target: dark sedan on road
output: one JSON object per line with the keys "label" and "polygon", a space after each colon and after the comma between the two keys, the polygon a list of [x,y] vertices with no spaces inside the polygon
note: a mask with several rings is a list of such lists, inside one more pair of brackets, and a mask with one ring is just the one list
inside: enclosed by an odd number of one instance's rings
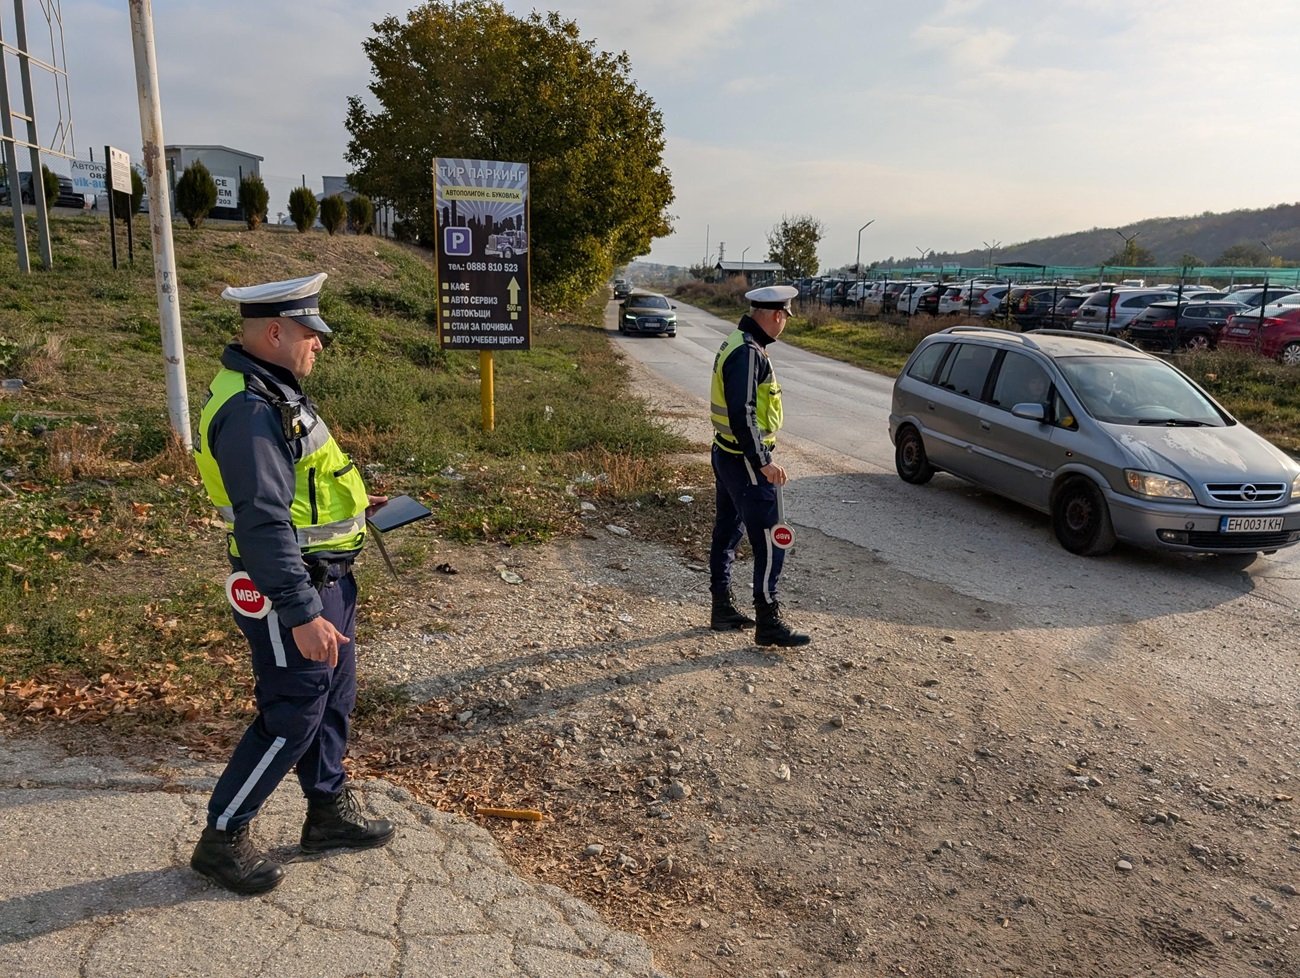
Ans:
{"label": "dark sedan on road", "polygon": [[618,328],[620,333],[651,333],[675,337],[677,321],[675,307],[661,294],[633,290],[624,300],[619,309]]}

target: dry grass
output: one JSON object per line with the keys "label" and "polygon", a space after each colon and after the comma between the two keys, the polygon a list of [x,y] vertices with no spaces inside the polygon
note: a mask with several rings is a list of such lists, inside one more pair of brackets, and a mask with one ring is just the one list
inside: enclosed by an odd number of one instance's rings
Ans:
{"label": "dry grass", "polygon": [[89,425],[71,424],[51,430],[46,436],[47,452],[39,473],[61,484],[81,479],[98,479],[116,477],[123,473],[128,464],[115,457],[110,444],[116,431],[108,424]]}

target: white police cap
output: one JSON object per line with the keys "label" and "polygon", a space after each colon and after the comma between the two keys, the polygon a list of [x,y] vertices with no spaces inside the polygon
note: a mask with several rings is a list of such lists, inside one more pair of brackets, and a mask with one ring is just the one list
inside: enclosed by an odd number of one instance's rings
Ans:
{"label": "white police cap", "polygon": [[777,285],[754,289],[744,294],[754,308],[779,309],[789,312],[789,302],[799,294],[797,287],[785,285]]}
{"label": "white police cap", "polygon": [[269,318],[290,318],[318,332],[328,334],[332,331],[319,315],[319,295],[327,274],[322,272],[311,276],[244,287],[226,287],[221,294],[222,298],[240,303],[240,316],[246,319]]}

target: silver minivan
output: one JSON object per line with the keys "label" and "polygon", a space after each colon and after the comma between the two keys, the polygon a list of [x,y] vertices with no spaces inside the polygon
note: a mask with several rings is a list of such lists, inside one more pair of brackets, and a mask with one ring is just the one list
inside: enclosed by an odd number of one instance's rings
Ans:
{"label": "silver minivan", "polygon": [[1049,329],[1022,334],[976,326],[957,326],[928,336],[917,347],[894,383],[890,427],[899,478],[919,486],[943,470],[1049,515],[1060,545],[1082,556],[1107,553],[1120,540],[1143,547],[1205,553],[1269,553],[1300,542],[1300,464],[1238,421],[1181,371],[1119,339]]}

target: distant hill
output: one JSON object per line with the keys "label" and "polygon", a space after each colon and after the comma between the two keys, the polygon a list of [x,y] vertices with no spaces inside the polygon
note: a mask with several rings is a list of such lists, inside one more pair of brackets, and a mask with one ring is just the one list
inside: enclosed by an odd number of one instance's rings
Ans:
{"label": "distant hill", "polygon": [[[1135,243],[1154,255],[1156,265],[1181,266],[1185,255],[1195,256],[1203,264],[1214,265],[1229,248],[1240,247],[1260,256],[1259,262],[1235,262],[1231,264],[1268,264],[1268,252],[1260,242],[1267,241],[1273,257],[1290,264],[1300,263],[1300,202],[1256,210],[1240,210],[1218,214],[1207,212],[1196,217],[1152,218],[1120,227],[1125,237],[1137,236]],[[1048,265],[1085,266],[1098,265],[1121,250],[1125,244],[1114,228],[1095,228],[997,248],[995,262],[1025,261]],[[964,266],[984,266],[988,260],[988,250],[982,247],[964,252],[935,253],[932,260],[959,263]],[[905,258],[894,264],[909,265],[913,260]]]}

